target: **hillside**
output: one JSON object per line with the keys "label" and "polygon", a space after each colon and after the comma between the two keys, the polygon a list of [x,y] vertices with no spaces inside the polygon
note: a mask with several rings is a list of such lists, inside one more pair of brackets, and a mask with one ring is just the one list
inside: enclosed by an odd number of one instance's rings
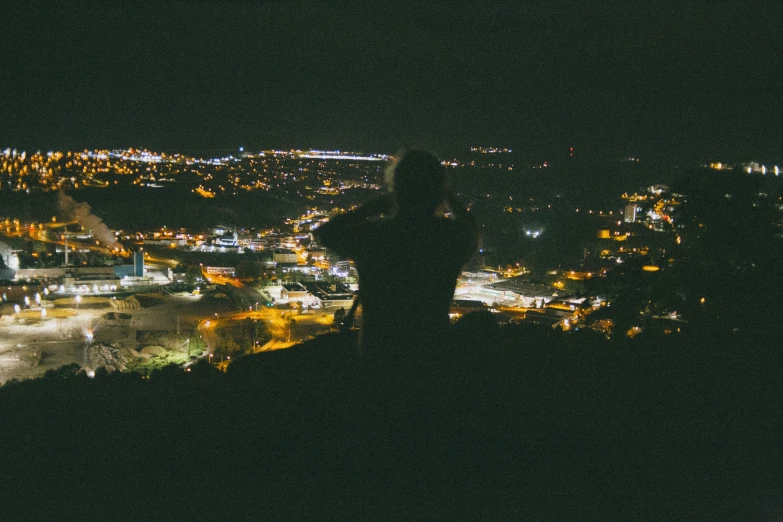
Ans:
{"label": "hillside", "polygon": [[11,519],[414,519],[435,520],[464,519],[770,519],[783,513],[783,474],[779,434],[783,425],[780,352],[764,338],[736,336],[619,339],[611,340],[528,327],[498,328],[478,316],[457,326],[454,337],[443,345],[384,357],[356,356],[349,337],[334,334],[288,350],[256,355],[235,362],[226,374],[204,364],[187,373],[172,366],[147,378],[135,374],[99,372],[92,380],[71,366],[37,379],[0,387],[0,462],[4,518]]}

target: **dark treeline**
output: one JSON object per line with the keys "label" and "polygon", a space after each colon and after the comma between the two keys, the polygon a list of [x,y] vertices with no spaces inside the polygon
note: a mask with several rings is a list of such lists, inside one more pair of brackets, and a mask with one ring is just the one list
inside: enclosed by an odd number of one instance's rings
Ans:
{"label": "dark treeline", "polygon": [[[72,191],[71,196],[78,201],[89,204],[94,214],[102,218],[109,227],[130,231],[158,229],[164,226],[171,228],[187,227],[196,230],[205,230],[218,224],[225,224],[238,227],[279,225],[283,216],[295,215],[307,208],[306,204],[284,194],[271,195],[265,192],[257,192],[207,199],[191,192],[190,187],[169,186],[164,188],[146,188],[126,187]],[[34,193],[29,195],[13,193],[0,194],[0,216],[18,218],[24,222],[36,221],[48,222],[52,216],[61,216],[57,203],[56,193]]]}
{"label": "dark treeline", "polygon": [[68,366],[37,380],[9,383],[0,389],[0,467],[4,517],[11,519],[315,519],[729,519],[764,520],[783,513],[783,474],[780,435],[783,423],[778,326],[759,333],[715,334],[691,332],[681,336],[606,339],[582,332],[570,335],[530,326],[496,327],[488,317],[473,315],[457,324],[444,346],[385,356],[357,355],[345,333],[326,336],[289,350],[255,355],[236,361],[225,374],[203,363],[188,373],[172,366],[149,375],[98,372],[94,379]]}

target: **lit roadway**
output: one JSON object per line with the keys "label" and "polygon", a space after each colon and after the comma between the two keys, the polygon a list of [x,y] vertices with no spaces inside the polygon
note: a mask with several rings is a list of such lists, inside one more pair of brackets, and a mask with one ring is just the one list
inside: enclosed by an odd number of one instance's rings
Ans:
{"label": "lit roadway", "polygon": [[217,320],[212,319],[210,320],[202,320],[198,325],[198,329],[206,345],[206,349],[203,355],[201,356],[211,358],[218,345],[218,339],[216,334]]}
{"label": "lit roadway", "polygon": [[[8,227],[2,232],[9,237],[18,237],[23,238],[26,236],[32,240],[60,245],[64,245],[65,241],[60,239],[61,232],[55,231],[55,239],[42,234],[43,230],[47,230],[51,231],[58,228],[62,228],[69,225],[76,224],[76,222],[72,221],[71,222],[41,223],[42,229],[36,226],[17,227],[13,232],[12,227]],[[74,238],[69,236],[68,241],[69,246],[78,249],[87,249],[109,255],[116,255],[118,254],[127,255],[126,251],[120,247],[113,249],[107,246],[100,246],[100,243],[96,241],[79,241]]]}
{"label": "lit roadway", "polygon": [[261,320],[266,324],[271,335],[272,339],[264,345],[258,347],[255,351],[261,351],[287,348],[312,336],[329,331],[333,318],[331,313],[314,312],[297,314],[289,310],[282,310],[264,307],[258,309],[231,313],[220,314],[216,317],[199,322],[199,330],[207,346],[207,355],[213,353],[218,344],[216,329],[222,327],[229,321],[243,321],[249,319]]}
{"label": "lit roadway", "polygon": [[[68,241],[69,247],[76,249],[87,249],[108,255],[122,255],[126,257],[130,254],[124,247],[120,246],[113,249],[108,246],[103,246],[97,241],[79,241],[74,238],[69,236]],[[4,233],[8,236],[15,236],[24,238],[26,234],[32,240],[60,245],[64,245],[65,242],[59,238],[61,233],[57,232],[55,238],[45,237],[39,228],[34,227],[27,227],[19,228],[17,232],[11,232],[11,228],[7,228]],[[168,259],[154,256],[145,251],[144,253],[145,263],[173,268],[179,264],[176,260]],[[56,223],[42,223],[44,229],[52,230],[76,223],[77,222],[60,222]]]}
{"label": "lit roadway", "polygon": [[[54,237],[45,236],[41,233],[45,230],[52,231],[58,228],[62,228],[69,225],[77,224],[76,220],[68,222],[44,223],[39,226],[13,227],[5,227],[4,234],[10,237],[14,236],[23,238],[27,236],[32,240],[60,245],[64,245],[65,241],[60,238],[61,232],[55,230]],[[69,235],[68,241],[69,247],[76,249],[87,249],[108,255],[122,255],[127,257],[129,252],[121,246],[112,249],[108,246],[101,246],[100,242],[96,241],[80,241]],[[175,260],[151,256],[148,252],[144,252],[145,262],[161,265],[173,268],[180,264]],[[11,230],[15,228],[15,232]]]}
{"label": "lit roadway", "polygon": [[240,282],[236,278],[228,277],[218,274],[210,274],[202,270],[202,275],[209,283],[223,285],[231,285],[239,289],[245,286]]}
{"label": "lit roadway", "polygon": [[160,265],[164,265],[167,267],[174,268],[179,265],[178,261],[171,259],[162,258],[150,255],[149,253],[145,251],[144,254],[145,263],[148,263]]}
{"label": "lit roadway", "polygon": [[[258,349],[274,349],[285,348],[318,334],[328,332],[331,326],[333,317],[331,313],[324,313],[320,311],[312,311],[299,314],[292,310],[281,310],[264,306],[264,299],[256,288],[242,284],[238,279],[217,274],[208,274],[204,271],[203,276],[211,283],[233,286],[236,292],[244,298],[245,302],[250,303],[253,309],[245,311],[220,316],[220,320],[243,320],[247,318],[262,320],[266,323],[273,340]],[[256,303],[262,303],[256,306],[252,306]]]}

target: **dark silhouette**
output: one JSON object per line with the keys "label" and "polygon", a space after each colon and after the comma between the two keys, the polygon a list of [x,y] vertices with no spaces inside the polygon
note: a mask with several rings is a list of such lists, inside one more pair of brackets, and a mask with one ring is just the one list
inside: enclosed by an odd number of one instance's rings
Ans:
{"label": "dark silhouette", "polygon": [[525,520],[778,520],[782,511],[780,450],[781,351],[763,331],[732,335],[689,333],[679,336],[606,339],[583,331],[568,333],[534,325],[497,326],[479,314],[457,326],[452,352],[433,367],[422,353],[409,358],[422,364],[374,365],[354,353],[344,334],[325,335],[291,349],[260,353],[235,361],[224,374],[201,359],[188,373],[174,367],[153,371],[147,378],[137,373],[97,371],[93,380],[73,365],[51,371],[39,379],[0,386],[0,494],[4,520],[188,520],[192,519]]}
{"label": "dark silhouette", "polygon": [[367,203],[354,211],[336,217],[315,232],[320,241],[339,255],[355,260],[360,279],[359,299],[362,305],[362,331],[359,342],[363,349],[376,351],[399,350],[420,345],[429,346],[441,339],[448,329],[448,311],[460,269],[476,249],[477,231],[474,220],[448,189],[444,170],[437,159],[428,152],[412,150],[403,154],[389,171],[392,191]]}

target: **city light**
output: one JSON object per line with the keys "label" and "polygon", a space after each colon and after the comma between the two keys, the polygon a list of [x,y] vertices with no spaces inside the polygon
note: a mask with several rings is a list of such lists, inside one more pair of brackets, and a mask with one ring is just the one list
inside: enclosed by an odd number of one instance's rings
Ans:
{"label": "city light", "polygon": [[[356,267],[346,259],[336,260],[316,242],[318,228],[335,216],[361,207],[352,195],[342,199],[350,189],[382,189],[384,168],[377,163],[393,159],[387,155],[351,153],[335,150],[281,150],[205,159],[130,149],[123,151],[82,151],[25,156],[25,164],[69,159],[72,164],[63,188],[74,188],[76,183],[89,187],[91,174],[131,175],[131,183],[148,188],[164,179],[177,183],[175,171],[195,176],[194,193],[211,199],[236,195],[238,190],[277,190],[307,202],[296,215],[279,216],[278,225],[255,229],[216,223],[208,229],[194,231],[167,226],[135,231],[111,230],[112,245],[96,240],[90,227],[75,224],[69,238],[70,270],[91,268],[79,257],[99,253],[121,266],[123,253],[144,252],[144,277],[164,268],[155,285],[183,284],[183,276],[164,272],[184,263],[187,256],[207,253],[227,259],[208,267],[196,262],[195,269],[202,277],[192,276],[188,296],[210,295],[216,285],[229,285],[233,293],[259,282],[252,277],[242,277],[232,256],[250,251],[267,261],[258,263],[268,286],[273,270],[276,283],[300,278],[318,282],[331,279],[356,282]],[[485,187],[475,193],[487,204],[471,202],[487,228],[507,225],[493,221],[493,211],[515,220],[507,247],[512,248],[516,240],[532,246],[533,238],[545,248],[550,238],[542,223],[549,223],[553,216],[566,212],[576,220],[596,218],[590,236],[600,244],[580,249],[569,262],[553,259],[553,266],[536,267],[553,275],[538,283],[566,298],[574,291],[573,281],[600,280],[613,273],[674,271],[683,249],[670,250],[673,245],[681,245],[690,225],[685,221],[674,223],[688,198],[672,193],[668,185],[647,183],[617,196],[615,209],[593,201],[567,201],[561,186],[553,191],[551,200]],[[74,308],[85,315],[99,307],[100,294],[132,289],[132,276],[122,275],[116,282],[95,274],[64,284],[55,278],[39,288],[11,297],[22,304],[22,319],[33,318],[27,309],[33,299],[40,306],[51,291],[69,294]],[[273,296],[265,296],[262,304],[253,292],[233,304],[245,314],[250,312],[271,325],[285,320],[264,317],[279,304],[302,302],[308,306],[291,306],[306,319],[309,309],[323,308],[315,297],[292,299],[278,289]],[[12,217],[4,218],[5,233],[39,243],[51,238],[62,244],[65,219],[52,219],[49,213],[42,222],[31,222]],[[528,295],[517,294],[516,301],[505,298],[514,292],[492,293],[483,278],[478,287],[462,282],[456,291],[479,294],[490,307],[500,302],[551,311],[562,305],[573,312],[574,303],[551,303],[553,297],[537,298],[532,306]],[[499,259],[498,244],[482,244],[478,254],[488,263],[497,264],[496,278],[511,279],[531,274],[520,265],[521,258]],[[497,162],[512,149],[473,146],[471,156],[441,162],[447,167],[484,169],[466,159],[485,153],[484,160]],[[766,167],[759,162],[735,164],[725,162],[702,165],[715,170],[766,174]],[[213,338],[221,315],[209,309],[199,320],[205,337]],[[572,317],[560,326],[589,329],[582,318]],[[559,164],[540,160],[521,168],[560,168]],[[38,318],[60,317],[60,306],[41,310]],[[37,263],[45,261],[43,248],[30,253]],[[6,259],[18,270],[20,253]],[[123,296],[106,296],[122,308]],[[233,313],[225,312],[225,326],[232,325]],[[208,275],[210,287],[204,288],[202,276]],[[120,242],[137,243],[129,251]],[[725,189],[726,199],[736,194]],[[91,310],[78,310],[86,302]],[[769,168],[779,176],[778,165]],[[661,314],[669,318],[670,311],[664,309]],[[10,168],[7,162],[0,176]],[[532,212],[542,213],[533,220]],[[612,217],[617,209],[621,218]]]}

